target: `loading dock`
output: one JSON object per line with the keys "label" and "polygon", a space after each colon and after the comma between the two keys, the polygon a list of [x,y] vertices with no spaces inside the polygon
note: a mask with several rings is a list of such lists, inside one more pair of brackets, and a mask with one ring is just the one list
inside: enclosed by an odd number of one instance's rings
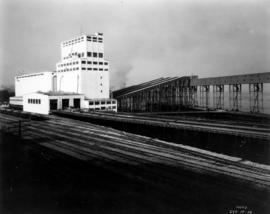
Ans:
{"label": "loading dock", "polygon": [[57,110],[57,103],[58,105],[57,99],[50,99],[50,110]]}
{"label": "loading dock", "polygon": [[28,112],[43,114],[48,114],[53,110],[68,109],[66,108],[72,107],[79,108],[83,105],[84,95],[80,94],[69,93],[57,92],[51,92],[45,93],[41,92],[38,92],[29,94],[23,96],[23,111]]}
{"label": "loading dock", "polygon": [[73,100],[74,106],[72,107],[77,108],[81,108],[81,104],[80,106],[81,100],[77,98],[76,98]]}
{"label": "loading dock", "polygon": [[63,110],[69,108],[69,99],[62,99],[62,108]]}

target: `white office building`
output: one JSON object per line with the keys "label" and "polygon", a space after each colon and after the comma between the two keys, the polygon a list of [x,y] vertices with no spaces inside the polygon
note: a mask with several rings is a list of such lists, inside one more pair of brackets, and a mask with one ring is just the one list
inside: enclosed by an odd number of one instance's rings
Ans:
{"label": "white office building", "polygon": [[47,114],[52,110],[71,108],[82,108],[90,110],[100,110],[117,111],[117,100],[109,98],[109,62],[104,59],[104,51],[103,34],[99,33],[92,35],[84,35],[62,42],[61,43],[61,61],[56,64],[56,72],[46,72],[36,73],[18,76],[15,77],[15,97],[10,97],[10,104],[14,106],[22,106],[24,111],[33,112],[43,114]]}

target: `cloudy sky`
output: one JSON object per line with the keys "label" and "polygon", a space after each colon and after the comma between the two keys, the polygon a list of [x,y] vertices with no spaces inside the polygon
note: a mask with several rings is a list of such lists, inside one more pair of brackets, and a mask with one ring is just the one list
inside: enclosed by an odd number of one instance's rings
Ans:
{"label": "cloudy sky", "polygon": [[60,60],[60,42],[83,33],[103,32],[105,37],[105,57],[110,60],[111,84],[114,89],[164,76],[179,76],[195,74],[202,77],[261,72],[269,72],[270,64],[269,56],[270,40],[270,6],[269,1],[263,0],[199,0],[90,0],[0,0],[0,85],[12,85],[14,76],[16,75],[55,69],[55,63]]}

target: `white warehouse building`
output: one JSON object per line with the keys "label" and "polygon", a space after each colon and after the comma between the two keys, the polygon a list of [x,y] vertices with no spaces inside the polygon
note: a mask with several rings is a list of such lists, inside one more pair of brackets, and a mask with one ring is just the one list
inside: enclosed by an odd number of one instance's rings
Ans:
{"label": "white warehouse building", "polygon": [[104,59],[104,51],[103,34],[97,33],[94,35],[85,35],[68,40],[61,43],[61,61],[56,64],[57,82],[57,90],[61,91],[79,93],[85,94],[86,99],[109,98],[109,62]]}
{"label": "white warehouse building", "polygon": [[91,110],[102,110],[117,111],[117,100],[109,98],[109,62],[104,59],[104,51],[103,34],[99,33],[92,35],[83,35],[67,41],[61,42],[61,61],[56,64],[56,72],[44,72],[28,74],[15,77],[15,97],[10,97],[10,106],[22,106],[24,111],[45,114],[49,114],[50,111],[59,109],[74,108],[83,108]]}
{"label": "white warehouse building", "polygon": [[51,91],[55,91],[56,81],[56,72],[41,72],[39,73],[35,73],[18,76],[15,77],[15,96],[17,97],[26,94],[38,91],[47,92]]}

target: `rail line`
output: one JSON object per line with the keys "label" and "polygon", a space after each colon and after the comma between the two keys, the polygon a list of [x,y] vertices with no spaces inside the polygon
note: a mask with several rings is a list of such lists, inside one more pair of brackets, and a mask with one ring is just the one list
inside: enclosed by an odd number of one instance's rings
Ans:
{"label": "rail line", "polygon": [[[129,164],[149,177],[158,178],[164,181],[176,182],[176,180],[181,178],[181,174],[175,170],[171,170],[167,169],[180,167],[197,173],[211,175],[223,175],[230,179],[237,180],[253,185],[259,188],[270,189],[270,166],[244,161],[242,159],[214,153],[199,149],[154,139],[147,137],[131,134],[105,127],[65,118],[51,117],[51,119],[44,121],[32,121],[27,134],[26,139],[35,140],[41,145],[55,149],[70,155],[87,161],[98,160],[109,164],[116,163]],[[0,122],[18,120],[18,118],[7,115],[0,114]],[[147,171],[143,172],[144,166],[154,164],[159,165],[153,169],[147,167]],[[112,170],[119,170],[116,166]],[[37,139],[41,139],[39,143]]]}
{"label": "rail line", "polygon": [[127,115],[111,115],[100,113],[94,113],[86,114],[88,113],[68,112],[57,112],[56,115],[64,116],[79,117],[76,119],[80,119],[80,117],[97,119],[131,123],[138,124],[142,124],[154,126],[164,126],[170,128],[199,131],[205,132],[209,132],[223,134],[247,137],[252,138],[256,138],[264,140],[270,140],[270,129],[266,128],[262,128],[243,126],[238,126],[222,124],[217,123],[195,122],[184,120],[178,120],[159,118],[153,118],[137,116]]}

